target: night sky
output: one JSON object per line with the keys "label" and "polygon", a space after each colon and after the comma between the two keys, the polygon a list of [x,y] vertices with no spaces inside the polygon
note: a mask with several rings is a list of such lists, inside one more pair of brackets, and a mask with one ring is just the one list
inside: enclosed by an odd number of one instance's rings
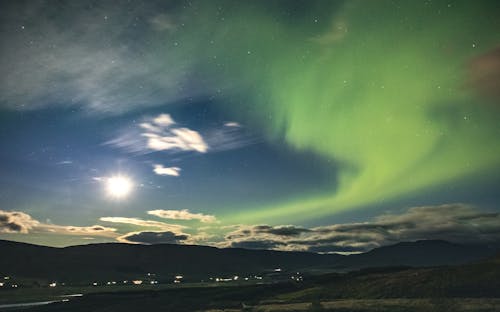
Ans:
{"label": "night sky", "polygon": [[395,242],[434,239],[500,246],[500,3],[494,1],[0,1],[0,238],[54,246],[105,242],[168,243],[323,252],[360,252]]}

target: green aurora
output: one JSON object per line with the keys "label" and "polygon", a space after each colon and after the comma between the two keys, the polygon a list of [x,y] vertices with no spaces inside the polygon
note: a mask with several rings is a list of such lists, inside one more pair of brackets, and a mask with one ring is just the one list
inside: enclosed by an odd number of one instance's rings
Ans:
{"label": "green aurora", "polygon": [[[491,211],[498,220],[500,169],[500,1],[433,1],[279,0],[233,1],[221,0],[123,1],[118,5],[109,1],[81,2],[2,2],[2,71],[5,79],[0,82],[0,134],[0,233],[2,238],[59,246],[116,240],[146,232],[165,234],[156,242],[242,247],[237,243],[264,238],[264,248],[278,249],[291,247],[279,244],[293,236],[249,236],[243,231],[261,225],[299,228],[297,236],[307,240],[319,233],[317,227],[372,221],[386,214],[412,214],[413,208],[432,206],[430,216],[453,214],[460,229],[460,216]],[[107,183],[111,177],[124,175],[134,182],[133,192],[124,199],[109,198]],[[146,139],[157,136],[170,143],[155,147]],[[499,228],[489,219],[469,227]],[[176,217],[162,217],[149,212],[162,210],[177,213]],[[268,237],[278,237],[277,245],[269,247]],[[200,221],[200,216],[212,217],[213,223]],[[171,142],[194,143],[187,148]],[[338,251],[337,245],[320,250]],[[430,233],[425,239],[443,238]],[[232,232],[243,236],[230,240]],[[155,121],[164,118],[161,128]]]}
{"label": "green aurora", "polygon": [[[282,139],[298,150],[312,151],[331,161],[338,169],[337,183],[330,193],[299,198],[265,207],[249,207],[242,213],[227,209],[224,221],[265,221],[280,215],[280,222],[303,219],[306,211],[309,218],[317,218],[343,210],[397,198],[497,168],[500,163],[500,130],[495,102],[499,98],[488,98],[475,89],[470,80],[470,61],[495,48],[500,41],[500,23],[492,8],[497,3],[455,2],[442,1],[431,2],[404,1],[397,5],[390,1],[360,2],[349,1],[343,7],[332,9],[333,14],[315,12],[292,21],[279,21],[272,14],[246,7],[233,8],[232,19],[225,19],[223,28],[208,17],[193,26],[193,33],[180,40],[189,44],[179,55],[201,50],[206,59],[216,58],[207,68],[216,84],[229,85],[236,76],[239,83],[233,98],[225,103],[235,114],[245,118],[254,126],[262,128],[269,140]],[[202,49],[193,43],[199,27],[209,28],[217,40],[215,46]],[[217,68],[217,59],[226,60],[223,69]]]}

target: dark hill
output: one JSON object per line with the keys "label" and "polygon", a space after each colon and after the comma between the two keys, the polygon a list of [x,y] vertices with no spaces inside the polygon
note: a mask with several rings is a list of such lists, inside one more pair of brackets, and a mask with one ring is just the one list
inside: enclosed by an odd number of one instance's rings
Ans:
{"label": "dark hill", "polygon": [[338,265],[349,270],[372,267],[381,267],[402,266],[419,267],[463,264],[469,262],[492,256],[496,251],[485,246],[469,245],[462,245],[440,240],[422,240],[414,242],[403,242],[374,249],[366,253],[354,255],[339,260]]}
{"label": "dark hill", "polygon": [[188,278],[206,278],[210,276],[231,276],[235,274],[256,273],[279,268],[296,270],[301,268],[330,266],[338,261],[343,256],[335,255],[323,255],[301,252],[284,252],[264,250],[224,249],[202,246],[160,244],[156,245],[135,245],[114,243],[81,245],[62,248],[54,248],[0,240],[0,273],[19,277],[88,283],[95,280],[100,281],[114,279],[129,279],[143,276],[150,272],[156,274],[160,277],[171,279],[173,275],[181,274]]}
{"label": "dark hill", "polygon": [[55,248],[0,240],[0,274],[11,275],[16,277],[63,281],[74,283],[138,278],[143,277],[149,272],[157,274],[159,281],[171,280],[173,275],[183,274],[187,280],[197,281],[211,277],[219,277],[257,273],[280,268],[284,270],[307,270],[320,269],[349,271],[361,268],[396,266],[411,266],[415,267],[459,264],[484,258],[493,254],[490,249],[483,247],[458,245],[442,241],[421,241],[410,243],[403,243],[379,248],[363,254],[347,256],[318,254],[302,252],[285,252],[265,250],[225,249],[203,246],[161,244],[157,245],[135,245],[114,243],[82,245],[63,248]]}

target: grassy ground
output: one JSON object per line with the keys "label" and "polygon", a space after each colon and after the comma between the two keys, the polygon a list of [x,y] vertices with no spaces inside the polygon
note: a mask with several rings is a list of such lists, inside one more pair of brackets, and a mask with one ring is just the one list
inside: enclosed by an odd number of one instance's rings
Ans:
{"label": "grassy ground", "polygon": [[444,298],[440,299],[396,299],[352,300],[351,299],[312,303],[274,304],[261,305],[239,309],[225,309],[221,310],[213,309],[204,311],[211,312],[232,312],[241,311],[266,312],[314,311],[356,312],[442,312],[446,311],[461,312],[493,312],[500,311],[500,299],[496,298],[484,298],[480,299],[470,298],[457,298],[451,299]]}

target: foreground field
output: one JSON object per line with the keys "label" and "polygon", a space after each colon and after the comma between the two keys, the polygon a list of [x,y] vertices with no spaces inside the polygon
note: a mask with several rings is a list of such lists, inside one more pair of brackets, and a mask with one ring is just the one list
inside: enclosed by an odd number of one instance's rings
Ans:
{"label": "foreground field", "polygon": [[28,311],[60,312],[64,311],[81,312],[91,311],[95,312],[160,311],[338,311],[426,312],[431,311],[500,311],[500,257],[497,256],[486,260],[465,265],[427,268],[379,268],[343,273],[333,273],[307,277],[299,282],[292,280],[277,282],[247,284],[187,283],[182,285],[150,285],[138,287],[121,286],[76,288],[70,287],[57,289],[38,288],[1,291],[0,302],[29,302],[61,299],[63,295],[82,294],[84,296],[68,297],[66,301],[35,307],[20,307]]}
{"label": "foreground field", "polygon": [[[350,299],[310,303],[278,304],[270,304],[244,309],[237,309],[233,311],[275,312],[296,311],[322,311],[351,312],[412,312],[440,312],[444,311],[465,312],[475,312],[479,311],[488,312],[500,311],[500,299],[496,298],[483,298],[479,299],[473,298],[456,298],[452,299],[446,298],[440,298],[436,299],[376,299],[366,300],[360,299],[354,300]],[[211,312],[227,312],[230,310],[211,310]]]}

